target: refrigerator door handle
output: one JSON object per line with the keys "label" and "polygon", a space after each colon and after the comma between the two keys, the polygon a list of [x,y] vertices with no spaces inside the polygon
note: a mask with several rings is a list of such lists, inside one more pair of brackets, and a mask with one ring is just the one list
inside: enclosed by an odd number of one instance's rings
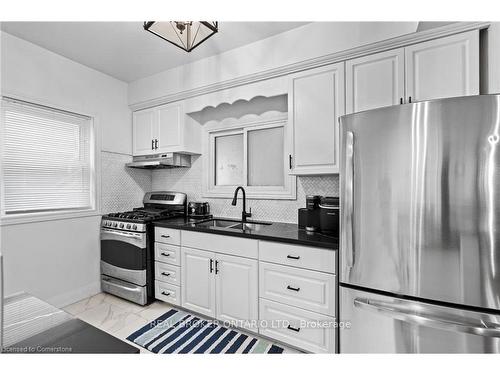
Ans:
{"label": "refrigerator door handle", "polygon": [[449,314],[445,316],[428,312],[421,304],[406,304],[385,302],[373,300],[366,298],[354,298],[354,306],[365,310],[386,315],[394,319],[431,328],[446,330],[490,337],[500,337],[500,324],[476,319],[477,325],[472,319],[461,316]]}
{"label": "refrigerator door handle", "polygon": [[352,267],[355,261],[354,256],[353,232],[354,192],[353,190],[354,186],[354,134],[350,131],[346,131],[346,148],[345,171],[345,206],[341,211],[343,214],[343,218],[341,238],[343,250],[343,254],[345,254],[347,258],[346,262],[348,267]]}

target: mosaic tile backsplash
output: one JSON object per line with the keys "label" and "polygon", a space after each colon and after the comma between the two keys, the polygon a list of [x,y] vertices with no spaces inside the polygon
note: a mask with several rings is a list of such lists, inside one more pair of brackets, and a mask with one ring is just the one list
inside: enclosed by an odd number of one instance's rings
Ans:
{"label": "mosaic tile backsplash", "polygon": [[[235,207],[231,205],[231,199],[211,198],[203,198],[202,194],[203,164],[202,158],[192,156],[192,168],[183,168],[165,169],[152,171],[152,177],[151,184],[152,190],[174,190],[187,193],[189,201],[208,201],[211,207],[211,212],[214,216],[239,218],[241,214],[241,202]],[[338,175],[329,175],[327,176],[305,176],[297,178],[297,200],[262,200],[248,199],[247,206],[252,208],[252,219],[282,222],[297,223],[297,209],[305,206],[305,197],[310,194],[338,196],[339,188],[339,182]]]}
{"label": "mosaic tile backsplash", "polygon": [[145,193],[152,190],[152,178],[151,171],[132,168],[128,168],[124,165],[132,160],[132,156],[102,151],[101,154],[101,210],[103,214],[113,212],[130,210],[135,207],[141,207],[143,198]]}

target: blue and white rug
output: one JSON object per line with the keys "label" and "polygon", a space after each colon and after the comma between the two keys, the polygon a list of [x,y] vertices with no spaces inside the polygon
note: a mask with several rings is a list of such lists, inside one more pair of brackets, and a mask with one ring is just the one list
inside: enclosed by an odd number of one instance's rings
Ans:
{"label": "blue and white rug", "polygon": [[284,348],[273,343],[220,325],[183,311],[171,309],[164,314],[127,337],[128,340],[154,353],[170,354],[177,353],[183,354],[188,353],[221,353],[252,354],[262,353],[279,354],[284,352]]}

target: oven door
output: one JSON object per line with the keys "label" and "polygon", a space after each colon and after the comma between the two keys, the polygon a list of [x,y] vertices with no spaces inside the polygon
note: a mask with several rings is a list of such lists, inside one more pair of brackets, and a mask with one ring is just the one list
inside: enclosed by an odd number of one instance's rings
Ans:
{"label": "oven door", "polygon": [[101,273],[108,276],[126,281],[142,286],[146,285],[147,279],[147,248],[146,233],[128,232],[104,228],[101,228]]}

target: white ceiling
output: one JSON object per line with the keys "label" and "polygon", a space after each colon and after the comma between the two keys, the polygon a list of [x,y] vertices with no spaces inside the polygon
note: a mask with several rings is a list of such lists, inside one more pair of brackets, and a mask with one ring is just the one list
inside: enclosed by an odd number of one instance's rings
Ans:
{"label": "white ceiling", "polygon": [[226,51],[307,24],[304,22],[219,22],[219,32],[204,42],[189,54],[143,29],[142,22],[2,22],[1,29],[8,33],[31,42],[73,60],[119,79],[128,82],[141,78],[190,62]]}

